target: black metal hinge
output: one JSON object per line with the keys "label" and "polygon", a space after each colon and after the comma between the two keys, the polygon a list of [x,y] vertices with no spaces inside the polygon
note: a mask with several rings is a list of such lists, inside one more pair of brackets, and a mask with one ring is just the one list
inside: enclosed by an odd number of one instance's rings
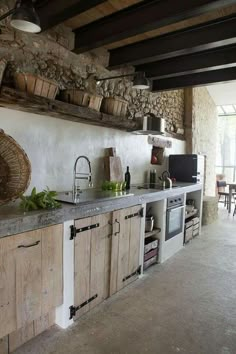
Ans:
{"label": "black metal hinge", "polygon": [[141,264],[136,271],[129,275],[124,278],[123,277],[123,282],[124,282],[132,277],[136,275],[140,275],[141,273]]}
{"label": "black metal hinge", "polygon": [[132,214],[130,214],[126,216],[125,217],[126,220],[137,216],[144,217],[144,208],[141,208],[139,212]]}
{"label": "black metal hinge", "polygon": [[77,307],[73,306],[70,306],[69,308],[70,312],[70,316],[69,318],[70,320],[73,319],[73,318],[76,314],[76,312],[91,302],[98,297],[98,294],[95,294],[94,296],[84,302],[78,306]]}
{"label": "black metal hinge", "polygon": [[70,226],[71,231],[71,235],[70,240],[73,240],[76,236],[79,233],[83,232],[99,227],[100,225],[99,223],[95,223],[97,224],[90,225],[82,228],[76,229],[77,228],[73,225]]}

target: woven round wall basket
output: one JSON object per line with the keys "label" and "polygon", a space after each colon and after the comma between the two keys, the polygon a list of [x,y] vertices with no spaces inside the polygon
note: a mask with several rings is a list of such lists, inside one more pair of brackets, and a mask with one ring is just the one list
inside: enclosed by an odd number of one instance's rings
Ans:
{"label": "woven round wall basket", "polygon": [[14,200],[18,198],[20,194],[25,192],[29,184],[31,175],[31,165],[29,160],[26,154],[19,144],[11,137],[5,134],[3,130],[0,129],[0,206],[6,203]]}

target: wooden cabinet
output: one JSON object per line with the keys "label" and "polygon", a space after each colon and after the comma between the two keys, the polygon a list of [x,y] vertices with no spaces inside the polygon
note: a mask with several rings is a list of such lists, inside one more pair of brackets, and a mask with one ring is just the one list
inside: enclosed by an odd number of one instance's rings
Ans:
{"label": "wooden cabinet", "polygon": [[140,250],[141,230],[141,222],[142,210],[141,206],[136,206],[124,209],[113,212],[113,227],[111,251],[111,263],[110,286],[110,295],[115,293],[133,281],[137,279],[140,271],[139,254]]}
{"label": "wooden cabinet", "polygon": [[0,321],[0,338],[21,328],[44,314],[48,313],[50,309],[54,308],[62,303],[63,272],[62,265],[62,245],[63,239],[62,230],[62,224],[14,236],[4,238],[0,240],[0,318],[4,318],[4,321]]}
{"label": "wooden cabinet", "polygon": [[105,299],[133,281],[138,278],[141,229],[141,205],[129,208],[123,209],[110,213],[100,215],[75,221],[75,227],[77,231],[75,239],[75,274],[74,278],[75,288],[74,294],[75,304],[72,308],[75,312],[77,317],[79,317]]}
{"label": "wooden cabinet", "polygon": [[77,230],[77,234],[75,240],[75,274],[74,278],[75,284],[74,298],[77,309],[77,318],[93,307],[101,302],[109,296],[108,290],[110,262],[111,225],[111,214],[107,213],[93,217],[77,220],[75,222],[75,226]]}
{"label": "wooden cabinet", "polygon": [[42,265],[41,252],[42,242],[40,229],[32,232],[19,235],[15,237],[15,264],[16,300],[16,327],[17,329],[32,321],[40,316],[42,311],[42,304],[41,299],[42,295],[41,291],[42,287]]}

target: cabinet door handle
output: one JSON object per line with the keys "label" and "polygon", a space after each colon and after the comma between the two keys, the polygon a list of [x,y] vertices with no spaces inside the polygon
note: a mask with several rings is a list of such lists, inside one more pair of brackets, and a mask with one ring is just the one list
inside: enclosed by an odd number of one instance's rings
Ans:
{"label": "cabinet door handle", "polygon": [[120,226],[120,222],[116,219],[115,218],[115,223],[118,223],[119,227],[118,231],[117,232],[116,231],[114,235],[116,236],[117,235],[120,233],[120,228],[121,230]]}
{"label": "cabinet door handle", "polygon": [[36,242],[30,245],[19,245],[18,248],[28,248],[36,246],[40,243],[40,241],[36,241]]}

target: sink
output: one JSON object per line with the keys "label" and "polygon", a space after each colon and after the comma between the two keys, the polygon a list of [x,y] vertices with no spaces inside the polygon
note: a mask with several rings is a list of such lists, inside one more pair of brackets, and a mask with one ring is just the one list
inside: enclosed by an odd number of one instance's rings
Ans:
{"label": "sink", "polygon": [[132,196],[135,194],[128,192],[130,191],[122,191],[118,192],[112,191],[104,191],[99,189],[95,189],[91,188],[93,189],[88,189],[79,191],[78,193],[78,197],[76,201],[73,200],[73,195],[71,191],[58,193],[57,197],[56,198],[57,201],[63,202],[71,204],[75,204],[86,203],[98,200],[102,201],[126,197]]}

